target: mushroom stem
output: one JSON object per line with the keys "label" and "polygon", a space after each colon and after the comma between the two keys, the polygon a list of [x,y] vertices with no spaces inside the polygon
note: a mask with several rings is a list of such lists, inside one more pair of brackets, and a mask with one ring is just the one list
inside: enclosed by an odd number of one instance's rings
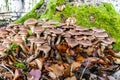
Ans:
{"label": "mushroom stem", "polygon": [[22,36],[22,40],[25,42],[26,42],[26,38],[25,40],[26,36],[27,35],[20,35]]}
{"label": "mushroom stem", "polygon": [[33,26],[30,27],[30,28],[32,32],[33,34],[34,32],[35,27]]}
{"label": "mushroom stem", "polygon": [[33,53],[33,49],[34,45],[33,44],[35,43],[31,42],[31,47],[30,45],[29,53],[32,54]]}
{"label": "mushroom stem", "polygon": [[28,52],[26,48],[26,47],[21,44],[19,44],[22,49],[24,53],[28,53]]}
{"label": "mushroom stem", "polygon": [[48,35],[49,34],[44,34],[44,39],[47,39]]}
{"label": "mushroom stem", "polygon": [[26,63],[29,63],[39,55],[39,53],[37,51],[36,53],[32,55],[28,58],[27,57]]}
{"label": "mushroom stem", "polygon": [[42,33],[36,33],[38,40],[40,38],[40,34]]}
{"label": "mushroom stem", "polygon": [[59,44],[61,40],[61,36],[58,36],[58,41],[57,39],[56,45],[58,45]]}

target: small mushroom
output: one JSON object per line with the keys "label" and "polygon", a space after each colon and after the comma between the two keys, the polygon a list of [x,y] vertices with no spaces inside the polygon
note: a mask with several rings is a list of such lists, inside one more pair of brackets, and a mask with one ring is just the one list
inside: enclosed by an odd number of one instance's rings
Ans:
{"label": "small mushroom", "polygon": [[93,35],[95,35],[95,37],[99,38],[103,38],[108,37],[108,34],[104,32],[97,32]]}
{"label": "small mushroom", "polygon": [[31,36],[26,40],[30,41],[31,44],[30,45],[29,53],[32,54],[33,52],[35,39],[37,39],[33,36]]}
{"label": "small mushroom", "polygon": [[78,45],[78,41],[74,39],[69,38],[65,38],[66,41],[71,48],[72,48]]}
{"label": "small mushroom", "polygon": [[22,30],[17,33],[20,34],[22,38],[22,40],[26,42],[26,38],[28,34],[28,31],[26,30]]}
{"label": "small mushroom", "polygon": [[88,30],[88,28],[80,26],[76,26],[75,30],[76,28],[76,31],[84,31]]}
{"label": "small mushroom", "polygon": [[54,20],[49,20],[49,21],[44,24],[53,25],[59,24],[59,22]]}
{"label": "small mushroom", "polygon": [[76,22],[76,18],[72,16],[70,17],[66,20],[66,22],[67,26],[72,25],[74,25]]}
{"label": "small mushroom", "polygon": [[79,44],[84,46],[85,47],[92,46],[92,45],[91,41],[87,40],[82,40],[78,42],[80,43]]}
{"label": "small mushroom", "polygon": [[49,57],[48,56],[48,53],[51,49],[51,47],[47,45],[42,45],[44,46],[40,46],[39,49],[40,50],[44,52],[45,54],[45,58]]}
{"label": "small mushroom", "polygon": [[41,34],[44,30],[42,27],[36,27],[34,32],[36,33],[38,39],[39,39]]}
{"label": "small mushroom", "polygon": [[46,42],[42,39],[37,39],[33,42],[37,45],[37,50],[36,48],[35,52],[39,50],[39,46],[40,46],[44,43]]}
{"label": "small mushroom", "polygon": [[56,9],[59,11],[63,11],[65,7],[65,5],[59,5],[61,6],[57,6]]}
{"label": "small mushroom", "polygon": [[97,28],[96,27],[92,28],[93,31],[98,32],[105,32],[105,30],[101,28]]}
{"label": "small mushroom", "polygon": [[35,25],[36,25],[38,21],[36,19],[30,18],[31,19],[27,19],[24,23],[25,26],[29,26],[32,32],[33,33],[34,33]]}
{"label": "small mushroom", "polygon": [[46,40],[48,36],[48,35],[52,34],[51,33],[50,29],[46,29],[44,32],[44,39]]}
{"label": "small mushroom", "polygon": [[20,38],[15,38],[14,41],[16,43],[21,47],[24,53],[28,53],[28,50],[26,49],[26,45],[23,44],[24,41]]}
{"label": "small mushroom", "polygon": [[94,34],[94,31],[90,30],[85,30],[87,31],[80,32],[78,33],[89,36]]}

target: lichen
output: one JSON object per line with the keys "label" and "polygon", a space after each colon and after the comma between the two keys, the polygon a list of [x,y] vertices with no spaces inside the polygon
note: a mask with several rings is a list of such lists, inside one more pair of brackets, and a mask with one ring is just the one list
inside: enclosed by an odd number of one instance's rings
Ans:
{"label": "lichen", "polygon": [[38,2],[35,6],[34,8],[33,6],[33,9],[22,17],[15,21],[15,22],[19,23],[23,23],[26,19],[30,18],[34,18],[38,19],[40,15],[41,14],[37,14],[35,10],[40,8],[42,5],[44,1],[45,0],[40,0],[40,2]]}
{"label": "lichen", "polygon": [[[99,5],[100,6],[86,5],[81,5],[80,7],[74,6],[70,5],[72,4],[66,3],[65,2],[65,0],[50,0],[48,4],[46,9],[43,14],[39,16],[40,18],[38,19],[47,18],[49,20],[55,20],[63,22],[61,21],[63,21],[72,15],[77,19],[77,24],[83,26],[91,28],[92,27],[97,27],[104,28],[110,35],[111,36],[116,39],[116,43],[114,45],[114,49],[116,50],[120,50],[120,23],[120,14],[117,13],[112,5],[113,4],[108,3],[104,3]],[[63,5],[61,4],[66,4],[66,8],[62,11],[56,11],[56,6],[61,5]],[[90,21],[90,16],[93,15],[95,19],[95,21],[93,22]],[[32,16],[32,17],[36,18],[36,15]],[[26,18],[31,18],[29,17],[28,17]]]}

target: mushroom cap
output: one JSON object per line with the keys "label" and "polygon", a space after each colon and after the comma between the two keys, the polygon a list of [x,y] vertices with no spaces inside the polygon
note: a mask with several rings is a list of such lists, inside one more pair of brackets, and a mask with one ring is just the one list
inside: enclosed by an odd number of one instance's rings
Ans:
{"label": "mushroom cap", "polygon": [[96,38],[97,37],[103,38],[104,36],[104,38],[109,36],[108,35],[108,34],[104,32],[97,32],[94,34]]}
{"label": "mushroom cap", "polygon": [[83,39],[86,39],[88,37],[84,36],[80,35],[82,36],[75,36],[75,39],[79,41]]}
{"label": "mushroom cap", "polygon": [[71,30],[67,32],[70,34],[73,35],[82,35],[80,33],[74,30]]}
{"label": "mushroom cap", "polygon": [[6,48],[4,46],[0,46],[0,51],[2,51]]}
{"label": "mushroom cap", "polygon": [[88,30],[87,31],[79,32],[79,34],[88,35],[93,35],[94,33],[94,31]]}
{"label": "mushroom cap", "polygon": [[102,43],[108,44],[112,44],[113,42],[114,41],[110,38],[106,38],[100,41],[104,42]]}
{"label": "mushroom cap", "polygon": [[42,39],[36,39],[35,42],[37,44],[42,44],[46,42]]}
{"label": "mushroom cap", "polygon": [[45,22],[42,26],[42,28],[54,28],[54,26],[53,25],[45,24]]}
{"label": "mushroom cap", "polygon": [[82,40],[78,42],[80,43],[78,44],[80,44],[84,46],[92,46],[92,45],[91,41],[87,40]]}
{"label": "mushroom cap", "polygon": [[41,27],[36,27],[34,31],[36,33],[40,33],[44,31],[45,30]]}
{"label": "mushroom cap", "polygon": [[101,28],[97,28],[96,27],[92,28],[93,31],[98,32],[105,32],[105,30]]}
{"label": "mushroom cap", "polygon": [[46,29],[44,32],[44,34],[51,34],[51,30],[50,29]]}
{"label": "mushroom cap", "polygon": [[19,44],[22,44],[23,42],[22,38],[15,38],[14,41],[15,42]]}
{"label": "mushroom cap", "polygon": [[84,31],[88,30],[88,28],[80,26],[76,26],[76,30],[79,31]]}
{"label": "mushroom cap", "polygon": [[26,27],[23,25],[24,26],[20,26],[19,29],[22,30],[28,30],[28,27]]}
{"label": "mushroom cap", "polygon": [[62,33],[63,37],[68,38],[72,37],[71,36],[71,34],[67,32],[66,33]]}
{"label": "mushroom cap", "polygon": [[93,36],[88,36],[87,39],[91,41],[95,39],[95,36],[91,35]]}
{"label": "mushroom cap", "polygon": [[38,21],[37,26],[42,26],[44,23],[44,21]]}
{"label": "mushroom cap", "polygon": [[63,30],[58,28],[59,29],[51,29],[50,32],[56,34],[62,34],[63,32]]}
{"label": "mushroom cap", "polygon": [[35,41],[36,39],[36,37],[34,36],[30,36],[30,38],[29,36],[27,40],[31,41]]}
{"label": "mushroom cap", "polygon": [[46,53],[48,53],[50,51],[51,47],[46,45],[42,45],[44,46],[39,46],[38,49]]}
{"label": "mushroom cap", "polygon": [[9,44],[12,42],[8,39],[4,39],[4,42],[2,43]]}
{"label": "mushroom cap", "polygon": [[6,27],[6,30],[11,32],[11,31],[14,29],[10,27]]}
{"label": "mushroom cap", "polygon": [[36,19],[32,18],[28,19],[24,22],[24,25],[27,25],[25,26],[30,25],[35,25],[38,21]]}
{"label": "mushroom cap", "polygon": [[61,27],[67,25],[64,23],[60,23],[56,26]]}
{"label": "mushroom cap", "polygon": [[28,33],[28,31],[26,30],[22,30],[18,32],[18,34],[25,35],[29,34]]}
{"label": "mushroom cap", "polygon": [[14,37],[14,39],[17,38],[23,38],[18,34],[17,33]]}
{"label": "mushroom cap", "polygon": [[78,45],[78,41],[76,39],[66,38],[65,39],[69,46],[73,48],[74,47]]}
{"label": "mushroom cap", "polygon": [[6,34],[4,35],[8,34],[8,31],[6,29],[0,29],[0,34]]}
{"label": "mushroom cap", "polygon": [[53,20],[50,20],[44,24],[54,25],[60,23],[57,21]]}
{"label": "mushroom cap", "polygon": [[21,24],[16,23],[12,23],[10,24],[6,27],[13,27],[17,26],[17,27]]}

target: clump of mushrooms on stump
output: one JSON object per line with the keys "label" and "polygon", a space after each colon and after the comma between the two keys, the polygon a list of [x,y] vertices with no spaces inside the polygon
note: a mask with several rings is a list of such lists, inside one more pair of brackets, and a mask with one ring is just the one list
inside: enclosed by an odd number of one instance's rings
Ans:
{"label": "clump of mushrooms on stump", "polygon": [[[116,53],[113,49],[113,48],[112,44],[115,43],[115,39],[111,38],[109,34],[103,29],[94,27],[92,28],[87,28],[83,26],[79,26],[75,24],[76,22],[75,17],[71,17],[66,20],[66,23],[62,23],[52,20],[48,21],[38,21],[35,19],[31,18],[27,20],[22,24],[12,23],[6,27],[0,28],[0,59],[0,63],[4,63],[6,67],[5,68],[5,69],[9,69],[9,67],[14,74],[15,75],[11,74],[14,80],[20,79],[20,77],[25,77],[22,79],[32,79],[37,80],[42,79],[57,80],[61,78],[62,80],[62,78],[66,80],[77,79],[88,79],[88,77],[85,77],[87,73],[90,79],[92,77],[91,74],[97,76],[96,78],[103,79],[108,78],[108,74],[113,70],[117,70],[119,62],[119,53]],[[24,69],[17,69],[14,64],[14,62],[22,63],[26,66],[27,70],[27,72],[26,73]],[[15,50],[12,50],[11,46],[12,44],[16,44]],[[103,73],[106,75],[101,75],[99,74]],[[6,75],[6,79],[9,79],[8,75],[7,77]],[[97,69],[98,71],[94,70],[93,68]],[[4,68],[5,67],[0,67],[0,68]],[[34,74],[30,73],[33,72]],[[98,74],[95,73],[98,72]],[[0,77],[2,77],[1,74]]]}

